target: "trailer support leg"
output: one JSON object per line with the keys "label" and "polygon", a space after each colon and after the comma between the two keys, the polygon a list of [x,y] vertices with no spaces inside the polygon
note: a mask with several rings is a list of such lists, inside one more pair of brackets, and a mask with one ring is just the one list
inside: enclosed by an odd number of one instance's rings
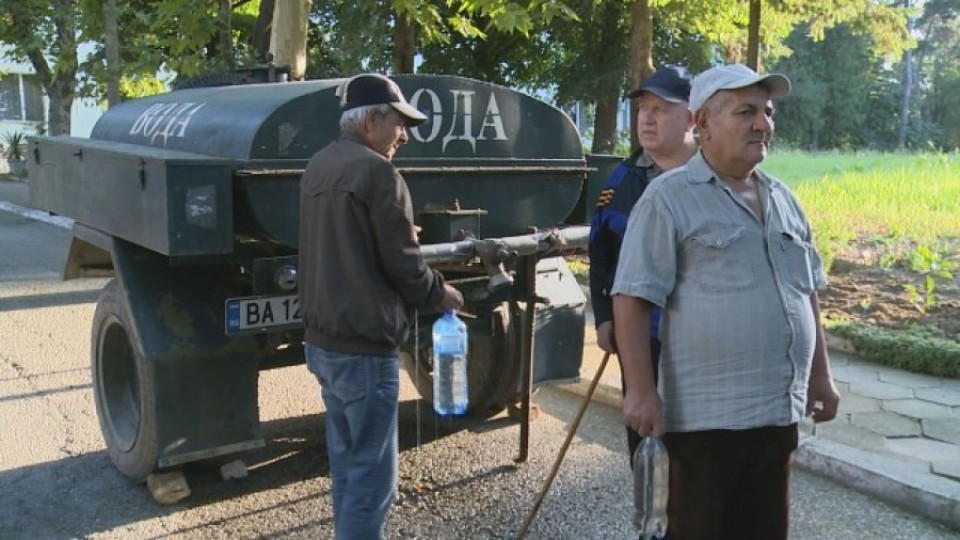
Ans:
{"label": "trailer support leg", "polygon": [[526,299],[526,314],[522,331],[521,346],[521,373],[522,377],[521,388],[521,406],[520,415],[521,419],[519,449],[519,455],[515,462],[524,464],[528,458],[533,370],[533,337],[535,326],[536,304],[537,300],[536,291],[536,256],[524,256],[518,265],[525,287],[524,295]]}

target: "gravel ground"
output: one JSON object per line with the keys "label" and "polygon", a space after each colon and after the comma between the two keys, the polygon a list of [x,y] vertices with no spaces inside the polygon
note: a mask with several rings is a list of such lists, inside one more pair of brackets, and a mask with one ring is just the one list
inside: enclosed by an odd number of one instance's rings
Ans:
{"label": "gravel ground", "polygon": [[[95,300],[104,280],[57,281],[56,276],[70,238],[67,233],[0,212],[0,333],[0,539],[177,539],[332,538],[329,472],[322,446],[322,413],[316,382],[303,366],[260,372],[260,409],[266,447],[243,455],[250,476],[233,482],[220,480],[216,461],[193,464],[184,469],[193,494],[174,506],[157,506],[143,486],[127,481],[114,469],[104,449],[93,404],[89,367],[89,327]],[[427,404],[416,399],[407,380],[401,406],[401,494],[387,525],[388,539],[514,538],[550,469],[580,403],[580,397],[551,388],[540,390],[535,399],[542,409],[542,417],[531,425],[529,463],[515,465],[520,427],[505,418],[463,423],[436,420]],[[532,539],[636,539],[631,523],[632,495],[619,411],[595,403],[589,410],[528,536]],[[959,534],[820,478],[798,473],[794,482],[792,539],[841,538],[926,540],[960,538]]]}

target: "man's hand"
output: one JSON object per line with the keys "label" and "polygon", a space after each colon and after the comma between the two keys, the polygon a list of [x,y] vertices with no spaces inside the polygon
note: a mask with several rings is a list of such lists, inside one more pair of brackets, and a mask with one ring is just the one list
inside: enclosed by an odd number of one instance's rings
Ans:
{"label": "man's hand", "polygon": [[615,338],[613,321],[605,321],[596,327],[597,341],[598,346],[605,352],[613,354],[617,353],[616,342]]}
{"label": "man's hand", "polygon": [[460,310],[463,306],[463,295],[455,288],[448,284],[444,284],[444,292],[437,306],[437,311]]}
{"label": "man's hand", "polygon": [[836,388],[832,379],[829,375],[822,376],[812,375],[809,382],[807,396],[806,415],[811,416],[815,423],[830,421],[834,419],[838,411],[840,396]]}
{"label": "man's hand", "polygon": [[662,406],[660,398],[656,391],[645,392],[628,389],[623,402],[623,423],[643,437],[653,434],[659,437],[663,435],[665,431],[662,418]]}

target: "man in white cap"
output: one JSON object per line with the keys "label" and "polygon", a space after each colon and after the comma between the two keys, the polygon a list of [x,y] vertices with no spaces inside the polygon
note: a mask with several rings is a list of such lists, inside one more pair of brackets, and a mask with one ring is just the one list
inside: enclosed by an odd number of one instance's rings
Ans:
{"label": "man in white cap", "polygon": [[[670,488],[667,537],[674,539],[786,539],[788,532],[790,458],[798,440],[797,423],[807,414],[817,422],[833,420],[840,400],[831,375],[820,322],[816,290],[826,285],[822,263],[813,245],[810,227],[798,203],[786,185],[756,168],[767,154],[774,129],[772,100],[789,94],[790,80],[778,74],[759,75],[743,64],[713,67],[694,78],[689,102],[702,148],[686,165],[663,174],[649,186],[631,214],[612,292],[618,346],[627,386],[623,409],[625,423],[642,435],[662,435],[670,455]],[[663,307],[659,384],[655,387],[646,331],[652,306]]]}
{"label": "man in white cap", "polygon": [[423,262],[416,236],[410,195],[404,180],[391,161],[396,150],[407,141],[406,127],[422,123],[427,117],[408,104],[398,86],[389,78],[376,74],[362,74],[348,80],[337,90],[341,105],[340,138],[311,157],[300,184],[299,301],[305,327],[306,364],[319,381],[326,410],[326,442],[331,476],[335,535],[336,539],[379,539],[396,490],[398,453],[397,430],[399,386],[398,348],[406,339],[415,309],[433,306],[439,311],[462,308],[463,296]]}

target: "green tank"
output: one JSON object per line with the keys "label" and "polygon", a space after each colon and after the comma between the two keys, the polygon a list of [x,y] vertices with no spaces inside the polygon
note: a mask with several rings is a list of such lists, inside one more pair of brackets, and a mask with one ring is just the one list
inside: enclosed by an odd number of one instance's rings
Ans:
{"label": "green tank", "polygon": [[[296,299],[300,177],[310,157],[339,135],[338,79],[193,88],[125,102],[107,110],[88,138],[38,137],[30,140],[28,162],[32,205],[76,220],[63,277],[114,276],[101,295],[93,320],[91,358],[97,412],[110,457],[120,471],[134,479],[187,462],[263,446],[258,416],[257,383],[260,370],[303,363],[302,330]],[[410,186],[424,257],[464,293],[470,334],[470,414],[484,417],[528,398],[533,386],[578,378],[583,345],[585,298],[560,254],[585,248],[588,230],[582,226],[564,226],[577,204],[588,170],[576,128],[562,111],[532,97],[507,88],[461,77],[408,75],[394,78],[412,104],[428,116],[429,121],[408,131],[410,141],[393,158]],[[436,313],[420,313],[420,332],[410,337],[406,366],[424,397],[431,398],[430,327]]]}

